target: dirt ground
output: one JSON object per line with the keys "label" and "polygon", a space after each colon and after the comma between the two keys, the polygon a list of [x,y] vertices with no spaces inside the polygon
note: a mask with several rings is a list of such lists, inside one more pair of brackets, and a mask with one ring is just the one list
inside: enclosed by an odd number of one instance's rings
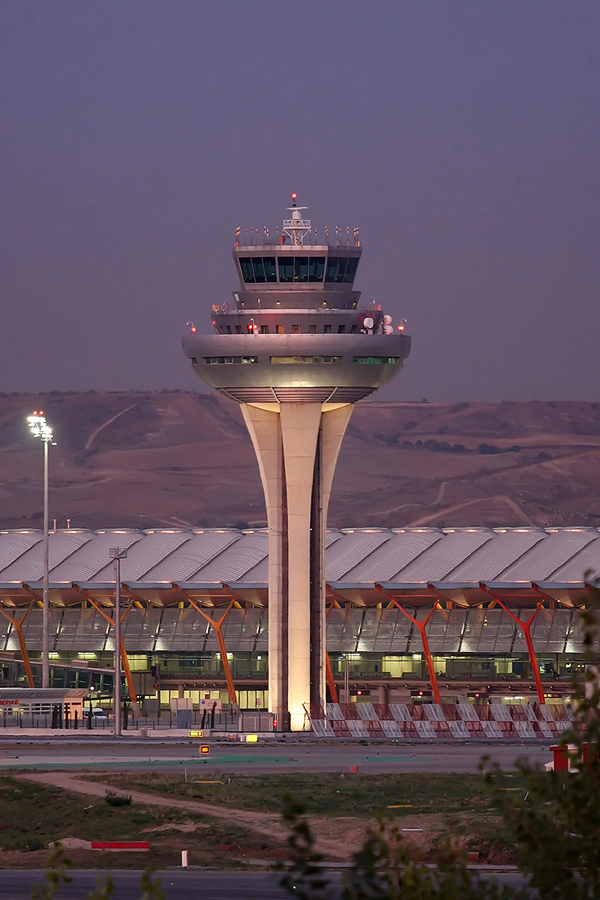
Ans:
{"label": "dirt ground", "polygon": [[[222,851],[221,864],[232,864],[253,858],[271,860],[285,855],[285,843],[288,832],[279,812],[260,811],[221,805],[188,798],[183,799],[167,794],[129,789],[119,776],[121,789],[131,795],[135,807],[158,807],[181,812],[181,816],[167,823],[142,829],[139,836],[151,840],[153,834],[168,833],[173,849],[181,843],[184,835],[197,835],[212,826],[190,818],[189,814],[201,815],[248,831],[246,839],[235,836],[216,846]],[[434,852],[445,840],[450,840],[454,846],[472,854],[472,861],[494,864],[508,864],[514,861],[512,851],[498,839],[499,821],[485,810],[477,817],[471,809],[450,817],[439,809],[431,813],[419,814],[408,813],[394,819],[393,823],[403,838],[424,854]],[[308,819],[316,839],[316,850],[331,860],[347,861],[359,849],[368,831],[378,820],[372,815],[309,815]],[[23,775],[23,779],[92,797],[105,797],[107,790],[114,788],[113,779],[88,781],[66,772],[47,772]],[[72,863],[83,867],[97,864],[98,857],[88,851],[75,850],[68,852]],[[34,865],[33,854],[28,854],[30,865]],[[3,858],[4,865],[11,864],[8,858]],[[147,859],[138,865],[150,863]],[[15,855],[14,864],[19,864]]]}

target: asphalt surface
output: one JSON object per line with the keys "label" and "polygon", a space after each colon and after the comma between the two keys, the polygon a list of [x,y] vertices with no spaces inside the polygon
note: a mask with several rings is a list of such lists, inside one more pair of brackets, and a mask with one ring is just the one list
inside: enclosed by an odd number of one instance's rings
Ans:
{"label": "asphalt surface", "polygon": [[[283,900],[291,895],[278,886],[276,875],[263,872],[218,872],[209,870],[167,871],[155,874],[160,878],[168,900],[195,900],[200,897],[212,900]],[[9,871],[0,869],[0,900],[30,900],[32,887],[43,882],[43,872],[30,870]],[[103,880],[107,873],[103,870],[71,871],[73,882],[60,888],[54,896],[54,900],[83,900],[95,887],[98,879]],[[140,886],[141,871],[118,871],[113,874],[115,888],[110,900],[137,900],[141,895]],[[501,883],[513,887],[521,887],[524,883],[522,876],[516,872],[493,874]],[[331,873],[330,878],[333,889],[340,887],[341,877],[339,873]],[[339,890],[335,890],[331,898],[340,896]]]}
{"label": "asphalt surface", "polygon": [[360,772],[393,772],[466,773],[475,772],[484,754],[510,770],[519,758],[526,758],[532,763],[542,765],[552,759],[549,745],[515,745],[480,743],[449,744],[431,743],[363,745],[359,744],[315,745],[298,744],[252,745],[211,744],[210,756],[200,758],[198,742],[168,743],[132,743],[114,739],[67,743],[63,740],[20,743],[12,740],[8,742],[0,739],[0,771],[65,769],[74,770],[182,772],[186,769],[216,770],[233,773],[341,772],[358,765]]}

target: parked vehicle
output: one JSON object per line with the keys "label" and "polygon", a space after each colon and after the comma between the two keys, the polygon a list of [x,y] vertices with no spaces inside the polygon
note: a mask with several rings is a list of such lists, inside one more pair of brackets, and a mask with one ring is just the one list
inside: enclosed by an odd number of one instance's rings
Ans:
{"label": "parked vehicle", "polygon": [[[104,710],[100,707],[96,707],[91,709],[92,723],[97,722],[108,722],[108,716]],[[84,719],[89,719],[90,715],[90,709],[84,709],[83,714]]]}

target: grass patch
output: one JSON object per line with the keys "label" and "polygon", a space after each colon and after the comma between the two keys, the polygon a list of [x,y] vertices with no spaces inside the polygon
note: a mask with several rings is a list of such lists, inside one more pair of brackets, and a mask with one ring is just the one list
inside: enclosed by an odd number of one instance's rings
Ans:
{"label": "grass patch", "polygon": [[[121,789],[135,789],[251,810],[278,812],[282,808],[284,795],[290,794],[312,815],[373,817],[380,813],[391,816],[442,813],[446,815],[470,812],[481,815],[491,811],[491,804],[481,775],[415,774],[391,774],[345,775],[327,773],[275,775],[213,775],[222,780],[224,784],[197,784],[178,775],[145,773],[110,774],[96,778]],[[512,776],[506,781],[511,787],[520,788],[519,776]]]}
{"label": "grass patch", "polygon": [[280,848],[277,842],[249,832],[241,826],[193,813],[158,807],[145,807],[141,804],[110,807],[103,796],[98,798],[75,794],[57,787],[8,777],[0,777],[0,867],[43,866],[49,843],[70,837],[85,840],[145,840],[150,842],[151,852],[119,854],[70,849],[67,854],[73,865],[83,867],[143,868],[151,862],[153,866],[179,865],[181,849],[189,849],[192,863],[229,867],[245,856],[271,858]]}
{"label": "grass patch", "polygon": [[[448,838],[467,851],[478,851],[481,862],[502,863],[514,862],[515,853],[504,824],[492,804],[481,775],[427,774],[370,774],[358,775],[323,773],[273,775],[229,775],[214,772],[212,777],[223,784],[198,784],[179,775],[156,773],[113,773],[95,778],[121,789],[146,791],[181,799],[191,799],[242,809],[277,813],[282,809],[284,796],[288,794],[303,805],[309,815],[318,817],[317,833],[323,838],[360,843],[366,827],[380,815],[396,819],[398,827],[419,828],[418,832],[408,831],[405,836],[427,853],[435,851]],[[522,778],[517,773],[502,776],[505,787],[512,791],[523,790]]]}

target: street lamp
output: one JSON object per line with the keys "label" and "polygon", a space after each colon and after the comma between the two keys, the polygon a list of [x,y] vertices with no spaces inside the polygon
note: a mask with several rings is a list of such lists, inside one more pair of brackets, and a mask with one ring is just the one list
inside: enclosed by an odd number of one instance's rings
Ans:
{"label": "street lamp", "polygon": [[27,417],[28,425],[33,436],[38,438],[42,441],[44,449],[44,483],[43,492],[44,496],[43,509],[43,623],[42,646],[42,688],[49,688],[49,591],[48,587],[49,577],[49,545],[48,522],[48,468],[49,444],[56,445],[51,429],[46,420],[42,409]]}
{"label": "street lamp", "polygon": [[115,570],[115,597],[114,620],[115,625],[114,640],[115,644],[114,655],[114,699],[113,703],[114,709],[114,736],[120,736],[122,732],[121,715],[121,627],[120,598],[121,582],[120,565],[121,559],[127,558],[127,549],[116,547],[109,550],[110,557],[114,560]]}

